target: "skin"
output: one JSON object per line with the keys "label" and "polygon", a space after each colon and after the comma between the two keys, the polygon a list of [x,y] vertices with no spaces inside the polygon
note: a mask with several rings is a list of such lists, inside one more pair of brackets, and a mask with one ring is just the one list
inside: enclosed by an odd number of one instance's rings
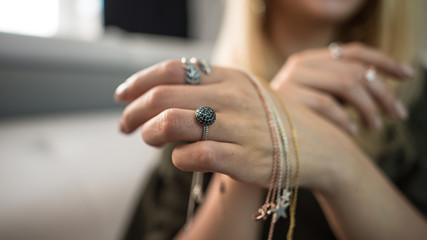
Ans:
{"label": "skin", "polygon": [[332,59],[327,46],[335,37],[338,24],[346,20],[362,7],[364,1],[356,0],[343,1],[333,0],[312,0],[294,1],[282,0],[280,1],[271,1],[273,5],[266,19],[268,35],[273,45],[285,63],[272,81],[271,87],[282,94],[303,104],[352,134],[357,134],[359,129],[346,110],[348,106],[356,110],[364,126],[376,130],[381,129],[383,125],[381,113],[393,118],[406,119],[408,115],[406,108],[395,96],[393,92],[378,77],[368,84],[364,78],[364,74],[370,67],[374,67],[379,74],[400,81],[414,77],[414,71],[408,66],[400,63],[391,57],[377,50],[357,42],[341,45],[342,58],[338,60]]}
{"label": "skin", "polygon": [[369,66],[374,66],[378,71],[395,79],[401,80],[413,76],[413,71],[382,53],[359,43],[349,43],[341,46],[342,58],[338,60],[332,59],[327,48],[310,49],[291,55],[281,70],[271,82],[271,88],[307,106],[345,130],[352,134],[357,134],[359,128],[350,117],[344,103],[356,109],[363,123],[369,128],[379,130],[383,127],[381,112],[395,119],[406,119],[408,115],[405,106],[397,99],[392,91],[379,79],[369,82],[363,77]]}
{"label": "skin", "polygon": [[[193,143],[179,145],[172,153],[172,160],[175,166],[184,171],[198,171],[218,173],[211,184],[205,202],[194,218],[194,227],[187,233],[181,232],[176,239],[188,237],[192,239],[256,239],[259,235],[259,224],[252,221],[249,217],[261,204],[265,188],[268,184],[272,169],[272,145],[267,120],[259,97],[247,75],[238,70],[228,68],[214,67],[212,75],[202,77],[202,86],[184,85],[184,69],[179,61],[174,60],[161,63],[136,74],[121,86],[116,93],[117,100],[131,103],[126,107],[121,123],[122,132],[132,132],[142,124],[142,135],[145,142],[154,146],[160,146],[169,142],[184,141]],[[343,131],[306,108],[290,99],[283,99],[287,104],[295,122],[301,154],[301,171],[300,186],[312,190],[318,198],[337,236],[344,239],[421,239],[427,237],[427,222],[377,169]],[[208,141],[199,141],[201,136],[201,127],[194,118],[194,109],[201,105],[211,106],[217,112],[217,120],[210,128]],[[225,195],[219,193],[218,178],[223,178],[228,190]],[[286,120],[285,115],[281,112],[282,119]]]}
{"label": "skin", "polygon": [[[271,86],[279,95],[274,101],[283,100],[287,105],[295,123],[300,148],[301,162],[300,186],[312,190],[319,202],[336,236],[341,239],[425,239],[427,235],[427,224],[425,219],[389,181],[352,141],[346,133],[356,131],[338,99],[355,108],[368,126],[378,127],[377,113],[381,110],[394,117],[406,118],[406,111],[391,92],[378,80],[366,86],[359,78],[371,64],[384,74],[400,79],[414,75],[410,68],[400,64],[385,54],[357,43],[342,46],[343,58],[337,61],[331,59],[326,46],[334,36],[336,23],[346,19],[356,11],[364,1],[336,1],[330,0],[325,7],[323,1],[303,0],[294,5],[287,5],[289,1],[274,2],[277,6],[268,18],[271,24],[269,30],[272,44],[286,61],[282,69],[271,82]],[[200,86],[189,86],[184,83],[184,69],[180,61],[166,61],[135,74],[117,88],[115,100],[129,103],[123,113],[120,126],[122,132],[129,133],[142,126],[142,136],[145,142],[154,146],[161,146],[170,142],[183,141],[192,143],[179,145],[172,153],[172,161],[177,168],[186,171],[216,172],[209,186],[205,201],[194,217],[193,226],[189,232],[181,231],[175,239],[259,239],[260,223],[252,221],[251,216],[262,203],[272,170],[272,144],[266,117],[260,99],[246,74],[236,69],[215,67],[209,76],[202,75]],[[211,106],[217,114],[217,120],[209,129],[209,140],[200,142],[202,128],[194,119],[194,110],[200,106]],[[226,193],[220,194],[219,181],[226,185]],[[288,121],[280,108],[278,110],[286,126]],[[298,12],[306,17],[301,18],[291,12]],[[291,6],[297,6],[299,11],[292,11]]]}

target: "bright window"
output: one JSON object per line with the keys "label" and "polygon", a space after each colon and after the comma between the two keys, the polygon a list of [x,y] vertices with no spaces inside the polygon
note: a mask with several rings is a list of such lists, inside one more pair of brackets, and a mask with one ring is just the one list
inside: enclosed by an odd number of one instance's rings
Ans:
{"label": "bright window", "polygon": [[55,35],[57,33],[59,25],[59,0],[0,0],[0,31],[14,33],[47,37]]}
{"label": "bright window", "polygon": [[44,37],[51,37],[55,36],[80,39],[95,39],[103,34],[103,22],[102,20],[103,0],[0,0],[0,32],[4,32],[28,35]]}

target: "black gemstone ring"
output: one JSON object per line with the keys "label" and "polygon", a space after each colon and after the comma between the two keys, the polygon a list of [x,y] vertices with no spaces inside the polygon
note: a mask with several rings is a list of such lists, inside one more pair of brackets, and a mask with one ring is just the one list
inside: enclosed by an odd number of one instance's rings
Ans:
{"label": "black gemstone ring", "polygon": [[197,109],[196,108],[195,116],[198,122],[204,127],[203,130],[202,140],[207,140],[208,131],[208,127],[214,123],[216,119],[216,115],[214,110],[209,107],[204,106]]}

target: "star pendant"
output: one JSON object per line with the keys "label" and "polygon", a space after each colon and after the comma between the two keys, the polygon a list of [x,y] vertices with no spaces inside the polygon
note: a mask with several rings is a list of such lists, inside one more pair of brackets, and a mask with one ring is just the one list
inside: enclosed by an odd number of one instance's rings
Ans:
{"label": "star pendant", "polygon": [[284,202],[280,202],[276,208],[270,211],[273,213],[273,222],[275,223],[281,218],[279,217],[287,218],[286,209],[288,208],[289,204],[288,202],[282,203]]}

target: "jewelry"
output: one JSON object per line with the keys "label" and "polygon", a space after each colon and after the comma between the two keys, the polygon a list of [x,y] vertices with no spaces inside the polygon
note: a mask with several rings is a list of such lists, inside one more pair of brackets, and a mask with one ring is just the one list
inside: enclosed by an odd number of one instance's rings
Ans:
{"label": "jewelry", "polygon": [[214,110],[209,107],[204,106],[197,109],[196,110],[195,115],[197,120],[203,127],[202,141],[203,140],[207,140],[208,130],[209,126],[213,124],[216,119],[216,115],[214,111]]}
{"label": "jewelry", "polygon": [[242,69],[241,69],[250,78],[252,83],[255,87],[257,91],[262,103],[267,116],[267,120],[269,125],[271,138],[273,143],[273,159],[272,174],[268,190],[266,199],[264,204],[258,209],[256,214],[254,214],[254,220],[267,220],[271,208],[274,207],[275,191],[275,187],[277,184],[277,169],[279,165],[280,157],[279,149],[278,136],[277,131],[276,124],[273,118],[272,112],[267,102],[266,97],[263,93],[263,88],[262,84],[255,79],[250,73]]}
{"label": "jewelry", "polygon": [[[187,234],[191,227],[191,219],[194,213],[196,204],[200,204],[204,201],[203,186],[203,173],[197,171],[193,173],[189,199],[188,205],[186,222],[185,226],[185,230]],[[188,61],[187,57],[182,57],[181,61],[184,65],[186,71],[185,78],[186,84],[193,85],[200,85],[200,75],[196,66],[196,65],[207,75],[211,74],[212,70],[211,65],[207,61],[202,59],[192,58]],[[209,126],[213,124],[216,119],[216,115],[213,109],[206,107],[199,107],[195,112],[195,116],[198,122],[203,126],[203,130],[202,139],[203,141],[207,140]],[[225,192],[225,188],[224,186],[222,191]]]}
{"label": "jewelry", "polygon": [[[276,195],[276,199],[275,202],[272,202],[272,209],[268,210],[268,215],[272,214],[272,218],[271,222],[268,236],[268,240],[272,240],[273,236],[275,224],[280,218],[280,217],[287,218],[286,210],[290,204],[290,196],[291,194],[289,190],[290,179],[291,169],[291,163],[289,153],[287,137],[286,135],[284,126],[279,114],[278,114],[276,106],[271,98],[270,94],[268,92],[265,88],[261,88],[261,92],[262,91],[273,114],[275,122],[276,128],[276,132],[279,136],[280,165],[277,171],[279,172],[278,180],[276,182],[276,187],[273,196]],[[286,186],[282,191],[283,171],[284,166],[286,169]],[[286,165],[284,164],[286,159]]]}
{"label": "jewelry", "polygon": [[[279,189],[277,178],[277,156],[285,154],[289,152],[286,147],[285,132],[284,134],[282,123],[278,114],[277,109],[271,100],[269,93],[257,79],[247,71],[243,70],[251,80],[257,90],[267,114],[267,118],[269,123],[271,135],[273,140],[273,163],[272,180],[267,195],[266,202],[258,211],[256,219],[261,220],[259,219],[265,220],[269,214],[273,213],[273,217],[268,238],[270,240],[272,237],[274,231],[275,219],[279,213],[283,213],[285,208],[290,205],[290,223],[287,235],[288,240],[292,239],[295,226],[295,220],[298,191],[298,187],[300,171],[300,160],[299,147],[295,127],[290,114],[282,100],[278,96],[277,98],[288,119],[292,134],[292,141],[295,149],[296,161],[296,168],[294,177],[292,183],[290,183],[291,173],[291,162],[288,155],[286,160],[287,166],[287,186],[289,183],[292,187],[290,192],[285,188],[281,195],[279,204],[273,210],[274,204],[272,204],[269,198],[272,192],[272,186],[278,186]],[[279,148],[279,141],[285,149],[285,153],[282,148]],[[277,154],[279,149],[282,149],[279,154]],[[276,134],[280,135],[280,140]],[[271,93],[277,96],[277,93]]]}
{"label": "jewelry", "polygon": [[297,140],[297,136],[295,126],[291,116],[287,108],[279,96],[278,98],[282,108],[284,111],[288,119],[288,121],[290,125],[292,135],[292,139],[295,151],[296,157],[296,170],[294,180],[292,184],[292,196],[290,208],[290,223],[287,235],[287,240],[292,240],[295,226],[295,222],[296,208],[298,196],[300,169],[300,160],[299,145]]}
{"label": "jewelry", "polygon": [[190,60],[191,63],[196,64],[197,64],[202,71],[207,75],[208,75],[212,72],[212,68],[210,64],[205,60],[204,59],[200,59],[192,57]]}
{"label": "jewelry", "polygon": [[[191,218],[194,213],[196,203],[199,204],[203,203],[204,198],[203,189],[203,173],[197,171],[193,173],[191,186],[190,190],[190,194],[187,212],[186,227],[186,231],[189,231],[190,227]],[[209,107],[204,106],[196,109],[195,113],[195,117],[197,120],[203,127],[202,142],[207,140],[209,126],[215,122],[216,118],[216,114],[214,110]]]}
{"label": "jewelry", "polygon": [[331,42],[328,47],[329,49],[330,54],[332,58],[336,60],[341,58],[342,57],[342,53],[340,45],[336,42]]}
{"label": "jewelry", "polygon": [[254,77],[248,71],[243,70],[251,80],[257,91],[265,110],[270,129],[273,145],[273,159],[272,174],[265,202],[257,211],[253,218],[256,220],[266,220],[269,215],[273,214],[271,221],[268,239],[271,240],[274,232],[274,227],[277,219],[286,215],[285,212],[289,201],[287,202],[282,201],[282,199],[290,199],[285,197],[289,195],[287,191],[283,197],[280,193],[281,187],[281,182],[283,171],[283,159],[285,155],[284,151],[287,148],[283,139],[284,131],[278,112],[265,87]]}
{"label": "jewelry", "polygon": [[185,78],[186,84],[191,85],[199,85],[200,83],[200,75],[195,65],[189,61],[188,61],[186,57],[182,57],[181,60],[181,61],[184,65],[186,71]]}
{"label": "jewelry", "polygon": [[373,82],[376,78],[377,72],[376,74],[376,70],[374,66],[370,66],[364,73],[363,76],[365,81],[363,82],[368,83],[369,83]]}

